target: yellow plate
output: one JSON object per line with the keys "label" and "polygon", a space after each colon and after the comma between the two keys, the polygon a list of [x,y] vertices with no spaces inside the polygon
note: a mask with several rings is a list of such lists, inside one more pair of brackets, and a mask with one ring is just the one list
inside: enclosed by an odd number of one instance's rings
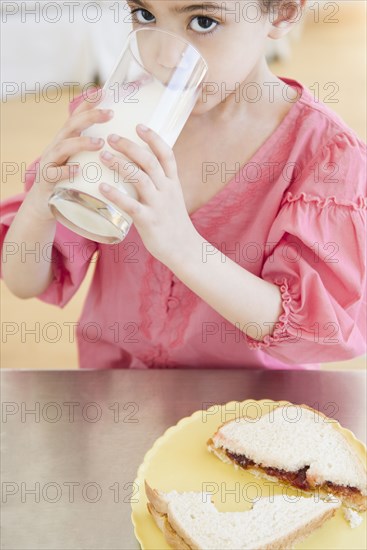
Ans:
{"label": "yellow plate", "polygon": [[[243,470],[237,470],[231,465],[225,464],[207,450],[206,442],[223,422],[245,415],[256,419],[276,406],[289,404],[289,402],[264,399],[260,401],[248,400],[241,402],[231,402],[221,406],[215,405],[206,410],[200,410],[182,419],[174,426],[167,429],[163,436],[157,439],[152,447],[146,454],[139,468],[135,482],[137,490],[132,499],[132,519],[136,537],[143,550],[171,550],[146,507],[147,499],[144,488],[144,478],[151,487],[166,492],[173,490],[182,491],[207,491],[213,493],[212,499],[219,511],[242,511],[251,508],[251,501],[259,497],[282,493],[290,498],[303,494],[292,488],[283,488],[278,484],[262,480]],[[298,550],[358,550],[365,550],[367,537],[366,526],[366,512],[362,513],[363,522],[356,528],[352,529],[344,518],[342,509],[338,509],[334,517],[294,547]],[[366,448],[349,430],[342,428],[336,420],[325,417],[325,421],[334,422],[357,452],[365,464],[367,455]]]}

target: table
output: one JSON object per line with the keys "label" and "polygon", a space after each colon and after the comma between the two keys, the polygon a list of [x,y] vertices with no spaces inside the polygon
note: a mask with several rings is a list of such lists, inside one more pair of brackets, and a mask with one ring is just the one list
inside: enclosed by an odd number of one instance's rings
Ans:
{"label": "table", "polygon": [[181,418],[215,403],[222,404],[232,400],[259,399],[288,400],[298,404],[305,403],[336,419],[344,426],[352,430],[358,438],[366,442],[366,373],[361,371],[291,371],[287,370],[265,371],[254,369],[235,370],[223,369],[204,370],[181,369],[177,370],[47,371],[2,370],[2,508],[2,548],[8,550],[46,549],[51,550],[135,550],[139,548],[132,529],[130,499],[138,466],[157,437]]}

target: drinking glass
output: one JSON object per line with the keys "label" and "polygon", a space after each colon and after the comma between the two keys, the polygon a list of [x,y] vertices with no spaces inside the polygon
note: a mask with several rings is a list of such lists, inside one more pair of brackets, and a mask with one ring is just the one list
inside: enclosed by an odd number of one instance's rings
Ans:
{"label": "drinking glass", "polygon": [[136,131],[136,124],[141,123],[151,128],[161,136],[172,149],[194,107],[200,94],[202,82],[207,72],[207,64],[195,47],[177,35],[158,28],[141,28],[130,33],[121,55],[112,72],[110,77],[100,91],[102,95],[98,108],[114,110],[114,116],[107,122],[93,125],[83,131],[81,135],[105,139],[104,150],[108,150],[126,161],[128,175],[123,178],[100,162],[99,155],[101,151],[84,151],[74,155],[68,159],[68,164],[80,163],[79,173],[64,181],[57,183],[49,200],[49,206],[56,219],[71,230],[94,241],[107,244],[115,244],[121,242],[126,236],[132,224],[131,217],[102,195],[98,188],[100,183],[105,182],[127,194],[137,199],[137,195],[133,182],[138,167],[123,155],[110,147],[106,139],[109,134],[114,133],[128,138],[148,149],[148,145],[139,138]]}

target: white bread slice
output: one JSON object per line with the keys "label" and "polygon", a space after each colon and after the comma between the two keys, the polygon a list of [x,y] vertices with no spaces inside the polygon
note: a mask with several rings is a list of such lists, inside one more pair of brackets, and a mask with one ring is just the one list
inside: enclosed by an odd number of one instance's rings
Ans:
{"label": "white bread slice", "polygon": [[280,495],[259,499],[250,510],[239,512],[219,512],[211,501],[209,493],[193,492],[179,493],[175,491],[164,493],[153,489],[145,482],[146,493],[149,501],[147,507],[172,548],[182,550],[252,550],[277,550],[288,549],[295,543],[303,539],[334,515],[341,502],[336,498],[332,503],[303,497],[291,502]]}
{"label": "white bread slice", "polygon": [[[367,510],[367,479],[366,466],[346,438],[337,422],[333,421],[315,410],[305,405],[290,405],[277,406],[273,412],[268,412],[255,420],[248,417],[239,418],[222,424],[212,438],[207,441],[208,449],[225,462],[231,462],[237,467],[242,467],[258,476],[287,485],[292,485],[303,491],[319,492],[320,496],[331,493],[342,500],[344,505],[362,511]],[[298,472],[303,469],[304,483],[293,482],[284,478],[280,472],[266,471],[265,467],[288,472]],[[244,456],[255,464],[241,465],[241,457],[228,456],[226,450],[232,454]]]}

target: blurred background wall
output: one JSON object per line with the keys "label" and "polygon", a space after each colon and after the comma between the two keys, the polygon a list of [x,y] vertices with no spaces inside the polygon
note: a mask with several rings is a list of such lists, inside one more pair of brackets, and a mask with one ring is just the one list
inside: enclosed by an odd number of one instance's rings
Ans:
{"label": "blurred background wall", "polygon": [[11,83],[14,83],[14,97],[23,90],[34,90],[38,85],[46,91],[52,82],[61,85],[71,82],[76,82],[83,86],[98,77],[103,81],[107,78],[131,29],[126,2],[121,0],[73,1],[43,1],[1,2],[2,32],[1,71],[2,81],[11,84],[2,87],[2,97],[10,98],[12,94]]}
{"label": "blurred background wall", "polygon": [[[80,93],[81,87],[96,82],[103,83],[114,65],[131,27],[124,1],[99,0],[92,2],[62,1],[45,2],[1,2],[1,152],[2,172],[1,199],[22,192],[25,167],[38,157],[67,119],[69,100]],[[292,32],[288,39],[281,41],[268,41],[267,56],[274,74],[298,80],[315,92],[316,97],[340,115],[362,140],[366,140],[366,0],[309,1],[306,5],[303,20]],[[13,296],[1,280],[1,325],[2,331],[1,366],[9,368],[77,368],[77,353],[75,339],[69,324],[77,322],[93,273],[93,262],[86,278],[77,294],[63,310],[43,303],[36,299],[20,300]],[[366,359],[363,357],[346,362],[324,364],[323,368],[332,369],[366,368]]]}

